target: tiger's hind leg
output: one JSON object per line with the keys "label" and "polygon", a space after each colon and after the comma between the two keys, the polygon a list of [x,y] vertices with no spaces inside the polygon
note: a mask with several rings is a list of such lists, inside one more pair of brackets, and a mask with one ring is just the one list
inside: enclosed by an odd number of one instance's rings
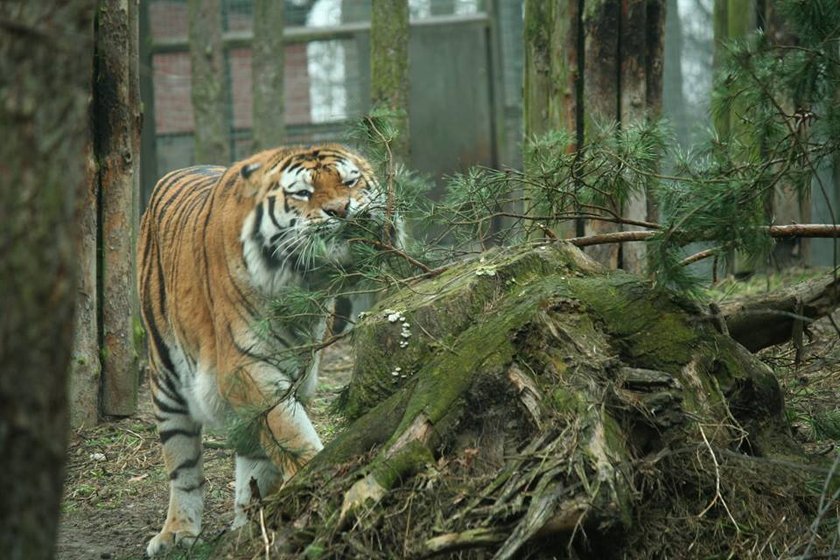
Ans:
{"label": "tiger's hind leg", "polygon": [[147,545],[147,555],[153,556],[179,543],[192,544],[200,535],[203,510],[203,488],[204,484],[202,458],[201,424],[195,421],[190,414],[186,402],[173,384],[161,384],[156,374],[153,378],[153,399],[158,431],[163,448],[164,463],[169,479],[170,496],[167,516],[163,528]]}
{"label": "tiger's hind leg", "polygon": [[[276,404],[266,416],[267,429],[263,429],[260,435],[260,444],[265,453],[242,455],[236,456],[235,507],[234,529],[248,522],[248,509],[252,502],[277,490],[282,482],[289,479],[302,466],[312,458],[323,446],[303,406],[295,398],[289,397]],[[258,490],[260,495],[254,496],[254,490]]]}

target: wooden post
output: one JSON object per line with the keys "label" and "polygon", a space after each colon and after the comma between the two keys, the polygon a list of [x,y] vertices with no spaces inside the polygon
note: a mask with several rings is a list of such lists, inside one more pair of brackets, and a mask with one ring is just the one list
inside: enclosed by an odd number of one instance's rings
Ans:
{"label": "wooden post", "polygon": [[260,150],[282,145],[285,139],[284,88],[284,2],[275,0],[254,0],[254,34],[252,46],[253,129],[253,148],[255,152]]}
{"label": "wooden post", "polygon": [[94,148],[98,164],[100,240],[100,339],[102,358],[102,412],[107,415],[130,415],[136,411],[138,373],[133,338],[133,319],[135,307],[134,242],[136,234],[136,203],[139,190],[139,102],[138,79],[131,74],[137,71],[137,64],[130,62],[136,55],[136,17],[137,3],[127,0],[100,0],[97,15],[94,75],[93,117],[94,121]]}

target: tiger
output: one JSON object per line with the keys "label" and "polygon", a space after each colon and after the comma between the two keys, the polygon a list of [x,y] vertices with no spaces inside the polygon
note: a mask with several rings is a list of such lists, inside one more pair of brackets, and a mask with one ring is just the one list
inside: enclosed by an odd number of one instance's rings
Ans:
{"label": "tiger", "polygon": [[[180,543],[192,544],[201,534],[203,506],[202,427],[228,427],[237,418],[261,407],[264,413],[253,438],[257,445],[235,451],[234,529],[248,522],[248,505],[275,490],[324,447],[302,403],[313,394],[317,380],[319,353],[313,355],[308,368],[299,371],[273,356],[303,343],[297,329],[272,329],[267,334],[257,328],[272,299],[290,286],[304,286],[323,273],[323,260],[341,264],[352,258],[348,240],[323,235],[349,220],[384,214],[383,193],[368,159],[340,144],[282,147],[261,152],[228,167],[201,165],[169,172],[157,183],[142,218],[138,240],[138,287],[142,318],[148,341],[151,399],[169,485],[169,506],[162,530],[147,544],[147,554],[152,557]],[[310,341],[326,335],[326,318],[320,318],[309,330]],[[315,259],[313,245],[320,236],[322,260]],[[373,221],[379,228],[391,227],[388,220]]]}

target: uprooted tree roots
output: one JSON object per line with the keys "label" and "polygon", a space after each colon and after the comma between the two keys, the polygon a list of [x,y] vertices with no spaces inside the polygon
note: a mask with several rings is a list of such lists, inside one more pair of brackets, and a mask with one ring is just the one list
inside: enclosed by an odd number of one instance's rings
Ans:
{"label": "uprooted tree roots", "polygon": [[774,557],[831,549],[829,517],[818,512],[826,469],[809,466],[787,432],[780,390],[771,371],[736,342],[716,330],[716,320],[689,302],[654,291],[631,275],[603,270],[572,247],[560,244],[533,249],[493,253],[399,292],[375,308],[355,330],[355,374],[341,405],[353,423],[278,494],[268,499],[253,526],[254,540],[232,539],[223,554],[236,557],[375,558],[424,558],[457,553],[464,558],[587,558]]}

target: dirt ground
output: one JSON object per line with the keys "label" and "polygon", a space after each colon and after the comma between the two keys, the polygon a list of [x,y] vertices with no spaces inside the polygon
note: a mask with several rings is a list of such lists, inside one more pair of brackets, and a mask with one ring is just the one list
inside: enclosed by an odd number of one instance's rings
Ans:
{"label": "dirt ground", "polygon": [[[71,435],[64,496],[57,548],[57,560],[135,560],[143,558],[146,544],[160,529],[165,518],[168,501],[168,478],[164,470],[152,413],[148,384],[143,382],[140,389],[138,415],[78,431]],[[211,542],[228,527],[233,517],[233,452],[225,447],[223,435],[210,433],[204,436],[205,509],[203,526],[204,540]],[[352,367],[349,344],[342,342],[324,351],[317,395],[310,405],[311,415],[320,435],[326,444],[338,428],[327,412],[328,406],[348,381]],[[190,558],[189,551],[178,551],[167,558]]]}
{"label": "dirt ground", "polygon": [[[97,559],[134,560],[143,558],[146,543],[161,528],[167,508],[167,483],[151,413],[148,386],[141,386],[141,414],[74,433],[71,440],[57,555],[58,560],[80,560]],[[761,356],[776,372],[786,396],[787,413],[795,433],[808,453],[831,457],[840,451],[840,331],[839,310],[833,317],[820,320],[810,326],[800,363],[795,363],[795,350],[790,344],[765,350]],[[232,521],[233,483],[233,453],[225,447],[221,434],[205,434],[205,474],[207,481],[205,493],[204,539],[211,543]],[[328,406],[348,381],[352,366],[349,345],[345,342],[325,351],[318,394],[311,407],[312,416],[323,439],[328,442],[340,427],[327,413]],[[181,551],[166,558],[189,558],[202,555]],[[732,290],[723,284],[720,288],[721,297]]]}

